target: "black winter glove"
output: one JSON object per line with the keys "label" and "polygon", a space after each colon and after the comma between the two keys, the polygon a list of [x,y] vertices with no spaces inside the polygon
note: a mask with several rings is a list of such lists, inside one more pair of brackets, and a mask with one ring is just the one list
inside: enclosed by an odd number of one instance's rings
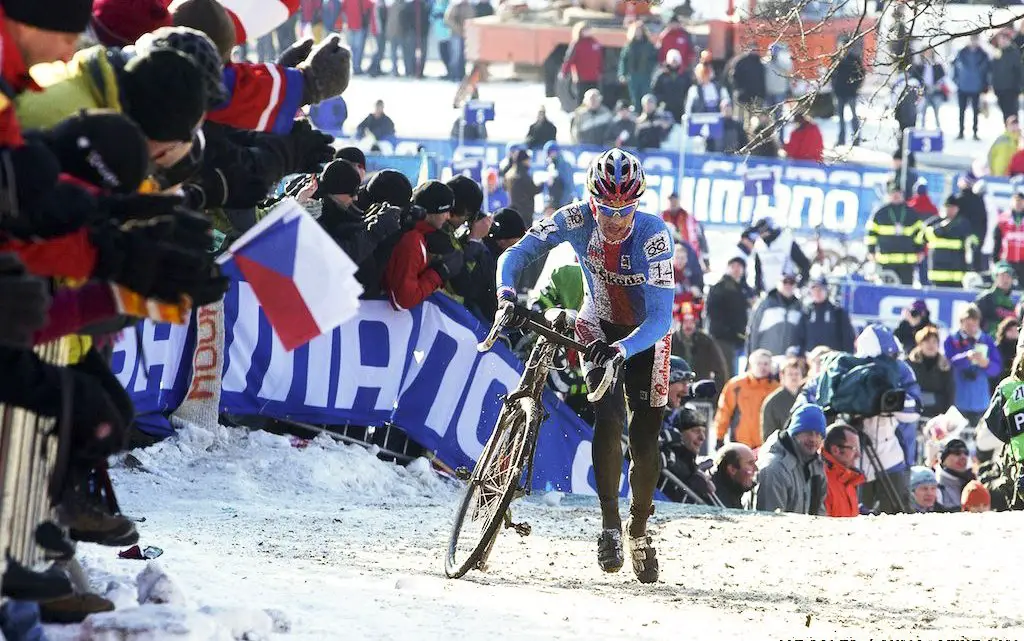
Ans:
{"label": "black winter glove", "polygon": [[607,363],[620,354],[619,349],[601,340],[597,340],[590,343],[587,348],[584,358],[598,367],[604,367]]}
{"label": "black winter glove", "polygon": [[287,137],[293,151],[293,162],[292,173],[314,173],[319,171],[321,165],[333,159],[334,150],[331,146],[333,137],[314,129],[306,120],[296,120]]}
{"label": "black winter glove", "polygon": [[311,51],[308,57],[296,67],[303,75],[303,92],[302,101],[304,105],[312,105],[342,94],[349,84],[352,69],[350,51],[341,44],[340,36],[332,34]]}
{"label": "black winter glove", "polygon": [[13,347],[32,347],[33,333],[46,324],[51,301],[46,282],[28,274],[16,255],[8,253],[0,253],[0,344]]}
{"label": "black winter glove", "polygon": [[314,43],[312,38],[307,37],[294,43],[281,53],[277,60],[277,64],[284,67],[294,68],[304,61],[309,55],[313,47]]}
{"label": "black winter glove", "polygon": [[444,282],[448,282],[453,276],[457,276],[462,271],[464,264],[464,259],[462,253],[458,251],[454,251],[444,256],[438,257],[432,260],[429,267],[437,272]]}
{"label": "black winter glove", "polygon": [[390,206],[385,203],[371,205],[364,215],[366,230],[379,242],[401,231],[401,212],[399,208]]}

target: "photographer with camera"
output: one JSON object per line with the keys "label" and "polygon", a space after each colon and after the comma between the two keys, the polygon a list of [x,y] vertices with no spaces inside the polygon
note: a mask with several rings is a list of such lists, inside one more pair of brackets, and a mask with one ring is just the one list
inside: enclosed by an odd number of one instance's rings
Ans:
{"label": "photographer with camera", "polygon": [[383,285],[395,309],[410,309],[418,305],[462,271],[464,264],[462,251],[454,251],[444,256],[428,257],[427,235],[440,230],[448,220],[456,198],[450,187],[436,180],[432,180],[418,186],[413,192],[413,205],[423,209],[423,218],[415,222],[411,228],[403,234],[386,265],[383,278]]}
{"label": "photographer with camera", "polygon": [[337,244],[359,268],[355,277],[364,288],[364,297],[374,297],[379,293],[380,271],[374,253],[380,243],[400,231],[400,210],[385,203],[372,204],[365,212],[358,208],[354,201],[359,189],[359,174],[355,166],[345,160],[334,160],[326,165],[317,180],[317,187],[312,197],[321,203],[321,213],[318,222]]}
{"label": "photographer with camera", "polygon": [[964,439],[971,445],[975,427],[987,409],[992,392],[988,378],[998,376],[1002,369],[1002,357],[992,337],[981,330],[982,315],[977,306],[971,303],[958,314],[959,330],[950,334],[946,339],[944,345],[944,352],[953,369],[955,384],[955,407],[968,419],[969,425]]}

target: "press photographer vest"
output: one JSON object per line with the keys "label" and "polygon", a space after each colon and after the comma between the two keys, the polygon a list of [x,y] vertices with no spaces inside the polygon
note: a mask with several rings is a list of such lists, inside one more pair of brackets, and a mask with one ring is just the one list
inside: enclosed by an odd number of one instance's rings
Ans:
{"label": "press photographer vest", "polygon": [[999,391],[1004,400],[1003,409],[1011,437],[1009,443],[1011,452],[1015,460],[1019,462],[1024,462],[1024,382],[1011,377],[1004,380],[999,386]]}

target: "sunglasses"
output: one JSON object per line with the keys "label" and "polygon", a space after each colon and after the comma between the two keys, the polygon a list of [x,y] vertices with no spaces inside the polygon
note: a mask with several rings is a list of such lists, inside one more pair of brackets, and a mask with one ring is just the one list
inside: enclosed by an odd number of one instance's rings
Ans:
{"label": "sunglasses", "polygon": [[783,278],[782,283],[786,285],[796,285],[797,281],[794,279],[784,279]]}
{"label": "sunglasses", "polygon": [[638,201],[619,207],[615,207],[598,202],[596,199],[592,199],[592,203],[599,214],[610,217],[628,217],[637,211],[638,207]]}

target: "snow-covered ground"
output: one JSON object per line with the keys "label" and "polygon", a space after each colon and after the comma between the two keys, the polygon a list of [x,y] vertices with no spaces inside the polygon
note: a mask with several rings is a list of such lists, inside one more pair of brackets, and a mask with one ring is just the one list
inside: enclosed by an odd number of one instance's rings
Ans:
{"label": "snow-covered ground", "polygon": [[[1024,524],[1023,514],[965,514],[836,519],[730,512],[658,503],[653,529],[662,565],[662,582],[642,587],[627,569],[616,575],[601,574],[594,560],[599,517],[595,502],[589,497],[566,497],[561,501],[528,499],[516,513],[534,526],[531,537],[503,534],[491,557],[491,570],[454,582],[443,578],[443,555],[457,496],[455,483],[436,477],[422,459],[407,468],[381,462],[359,447],[338,445],[324,436],[299,450],[286,437],[221,428],[211,431],[190,427],[176,440],[137,454],[146,471],[115,469],[114,480],[125,511],[143,517],[141,544],[163,548],[158,568],[146,568],[145,562],[116,559],[116,549],[82,545],[82,557],[95,588],[102,594],[112,590],[120,611],[95,617],[83,626],[50,627],[51,640],[266,639],[273,629],[290,631],[274,638],[299,640],[356,639],[663,639],[696,637],[718,639],[850,638],[1022,638],[1024,625],[1011,577],[1021,570],[1013,543]],[[137,575],[145,570],[143,590],[165,604],[135,609]]]}

